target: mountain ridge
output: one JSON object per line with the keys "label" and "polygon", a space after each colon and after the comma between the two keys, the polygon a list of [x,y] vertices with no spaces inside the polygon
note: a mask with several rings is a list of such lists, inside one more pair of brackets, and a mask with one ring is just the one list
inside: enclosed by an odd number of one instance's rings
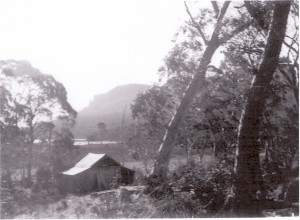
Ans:
{"label": "mountain ridge", "polygon": [[73,130],[73,133],[76,138],[86,138],[90,134],[97,131],[97,123],[102,122],[106,123],[108,129],[115,129],[121,126],[122,119],[125,110],[125,122],[129,123],[131,119],[131,115],[130,106],[136,97],[138,93],[142,92],[150,88],[150,85],[144,84],[140,84],[132,83],[130,84],[121,85],[115,87],[106,93],[100,94],[95,95],[89,105],[78,112],[76,124]]}

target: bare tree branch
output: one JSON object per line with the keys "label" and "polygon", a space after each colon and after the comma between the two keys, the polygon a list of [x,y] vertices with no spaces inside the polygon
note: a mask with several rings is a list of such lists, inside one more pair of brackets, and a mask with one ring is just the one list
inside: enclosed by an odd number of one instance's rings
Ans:
{"label": "bare tree branch", "polygon": [[293,50],[295,53],[299,53],[298,52],[294,47],[293,49],[292,44],[290,45],[286,42],[284,40],[283,44],[289,48],[289,50]]}
{"label": "bare tree branch", "polygon": [[202,30],[200,25],[196,22],[191,14],[191,13],[186,3],[187,2],[184,2],[186,10],[186,11],[188,14],[192,22],[194,27],[197,29],[200,34],[200,35],[202,38],[205,44],[207,45],[208,42]]}
{"label": "bare tree branch", "polygon": [[[222,25],[222,20],[225,14],[230,3],[230,1],[225,1],[222,7],[218,18],[217,21],[214,33],[213,34],[219,35],[219,32]],[[213,36],[212,37],[213,39]]]}
{"label": "bare tree branch", "polygon": [[217,23],[221,23],[220,22],[223,18],[231,1],[225,1],[223,5],[219,16],[218,19]]}
{"label": "bare tree branch", "polygon": [[216,19],[219,15],[219,9],[218,5],[216,1],[211,1],[211,3],[213,7],[216,14],[215,18],[216,16]]}
{"label": "bare tree branch", "polygon": [[245,7],[244,3],[242,6],[232,6],[237,9],[241,9],[241,8]]}
{"label": "bare tree branch", "polygon": [[292,2],[292,8],[295,10],[296,14],[299,14],[299,4],[298,6],[297,2]]}
{"label": "bare tree branch", "polygon": [[[289,61],[290,59],[290,54],[294,55],[290,52],[292,51],[296,53],[296,58],[294,58],[294,64],[296,63],[297,65],[297,61],[299,56],[299,51],[298,36],[298,32],[296,32],[293,37],[289,37],[288,35],[285,36],[293,41],[289,44],[288,43],[284,41],[283,44],[288,48],[288,52],[287,55],[288,53],[287,57]],[[297,46],[296,48],[292,47],[294,46],[295,43]]]}
{"label": "bare tree branch", "polygon": [[298,45],[299,45],[298,41],[297,43],[298,33],[296,32],[293,37],[291,37],[287,35],[285,36],[288,38],[292,40],[292,42],[297,44]]}
{"label": "bare tree branch", "polygon": [[[285,46],[287,46],[289,48],[289,52],[288,52],[289,54],[291,50],[295,52],[297,54],[299,54],[299,50],[298,36],[298,32],[296,32],[293,37],[291,37],[287,35],[286,34],[286,38],[288,38],[292,40],[293,41],[289,44],[286,42],[285,41],[283,42]],[[297,46],[298,50],[292,46],[294,45],[295,43],[298,47]]]}

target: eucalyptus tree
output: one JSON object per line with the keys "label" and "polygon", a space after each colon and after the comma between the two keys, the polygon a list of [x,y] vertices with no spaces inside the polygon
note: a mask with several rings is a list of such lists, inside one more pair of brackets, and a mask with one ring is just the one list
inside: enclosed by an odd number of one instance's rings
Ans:
{"label": "eucalyptus tree", "polygon": [[38,70],[32,67],[29,63],[25,61],[6,60],[0,62],[0,76],[1,88],[6,91],[2,100],[3,100],[1,112],[1,122],[3,123],[4,127],[13,121],[14,125],[25,131],[26,137],[26,151],[28,159],[27,166],[27,176],[30,183],[31,181],[32,177],[32,159],[33,144],[36,137],[37,130],[40,126],[42,122],[49,122],[63,116],[68,117],[70,121],[74,122],[77,114],[75,110],[71,106],[67,100],[67,93],[64,86],[52,77],[54,76],[43,74]]}
{"label": "eucalyptus tree", "polygon": [[[268,35],[262,60],[256,74],[254,76],[241,119],[239,129],[237,155],[235,169],[236,178],[235,179],[235,195],[234,210],[238,215],[247,216],[255,216],[260,214],[260,198],[258,198],[258,192],[261,188],[262,182],[259,157],[260,142],[259,144],[259,135],[261,123],[261,119],[265,106],[267,98],[268,90],[279,61],[279,57],[284,40],[291,1],[277,1],[272,3],[274,6],[272,19],[269,26],[264,24],[268,22],[262,22],[261,20],[268,21],[265,19],[266,15],[264,10],[257,11],[253,17],[264,31],[268,31]],[[251,7],[251,10],[259,9],[259,7]]]}
{"label": "eucalyptus tree", "polygon": [[[249,27],[253,22],[253,20],[247,18],[244,13],[237,14],[235,19],[231,16],[225,18],[226,12],[231,2],[227,1],[223,3],[221,8],[217,2],[212,2],[214,11],[206,9],[200,11],[200,15],[194,18],[186,3],[186,10],[191,19],[189,23],[190,27],[199,35],[201,39],[198,44],[202,46],[202,50],[199,50],[199,55],[194,60],[194,74],[191,81],[185,90],[180,100],[181,100],[174,115],[169,124],[164,136],[163,141],[159,149],[159,152],[155,162],[151,176],[157,176],[165,179],[167,173],[169,160],[170,160],[170,154],[174,146],[179,129],[188,111],[199,88],[203,89],[206,82],[205,78],[208,67],[214,54],[219,47]],[[208,36],[210,28],[213,30],[209,37]],[[207,33],[203,32],[206,30]]]}
{"label": "eucalyptus tree", "polygon": [[[247,99],[244,112],[240,122],[238,141],[238,152],[236,162],[235,203],[235,211],[239,214],[245,214],[254,215],[259,214],[259,198],[257,198],[258,192],[263,190],[259,156],[260,142],[259,144],[260,125],[262,120],[261,116],[264,111],[270,88],[270,83],[277,66],[281,49],[281,44],[284,43],[289,49],[289,58],[293,60],[280,65],[280,70],[287,81],[289,86],[294,89],[296,101],[298,102],[297,94],[298,84],[297,85],[298,71],[297,67],[298,57],[297,32],[291,37],[287,36],[286,39],[290,39],[289,43],[283,41],[289,11],[288,9],[290,2],[246,2],[244,6],[255,21],[251,20],[247,25],[253,24],[246,32],[252,37],[246,39],[245,36],[237,35],[233,39],[241,38],[243,48],[237,48],[238,44],[231,40],[228,48],[232,55],[238,51],[240,56],[235,56],[238,65],[247,69],[249,73],[253,74],[253,79],[250,92],[246,95]],[[166,173],[171,150],[175,143],[176,137],[179,132],[179,127],[188,111],[188,106],[192,105],[198,86],[205,87],[205,76],[208,65],[201,63],[198,67],[196,57],[188,57],[184,52],[182,45],[176,45],[173,51],[173,55],[172,59],[167,59],[167,72],[183,73],[181,82],[177,80],[179,90],[183,91],[186,84],[187,89],[183,96],[175,114],[169,125],[159,152],[152,175],[164,177]],[[205,37],[201,28],[201,21],[197,23],[187,7],[187,11],[191,18],[191,26],[195,28],[203,39],[204,44],[208,42]],[[201,60],[209,62],[211,59],[205,60],[204,58],[211,57],[216,48],[208,45]],[[289,77],[286,72],[289,67],[291,75]],[[198,44],[200,51],[203,44]],[[214,42],[218,48],[221,44]],[[204,72],[198,71],[200,66]],[[171,77],[170,81],[176,82]],[[189,63],[185,60],[193,60]],[[257,31],[260,27],[262,31]],[[215,2],[213,7],[216,8]],[[216,38],[212,37],[211,41]],[[226,54],[230,56],[230,52]]]}
{"label": "eucalyptus tree", "polygon": [[150,165],[152,164],[159,146],[162,140],[164,132],[171,117],[171,113],[173,112],[176,105],[176,96],[170,88],[169,89],[167,84],[163,86],[154,85],[146,91],[142,93],[138,94],[136,98],[131,106],[131,110],[134,121],[133,129],[133,133],[129,139],[128,144],[133,155],[135,155],[142,160],[145,170],[149,175],[150,169]]}

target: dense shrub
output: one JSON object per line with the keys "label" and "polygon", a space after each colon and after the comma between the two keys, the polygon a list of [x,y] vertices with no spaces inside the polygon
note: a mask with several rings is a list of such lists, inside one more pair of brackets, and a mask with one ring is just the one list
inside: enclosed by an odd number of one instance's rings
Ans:
{"label": "dense shrub", "polygon": [[41,188],[45,189],[49,187],[51,183],[52,175],[51,170],[43,167],[39,168],[38,169],[36,175],[37,179],[37,183]]}
{"label": "dense shrub", "polygon": [[12,191],[13,190],[9,189],[1,188],[1,205],[0,209],[1,211],[0,215],[1,219],[8,218],[10,218],[12,214],[16,208],[16,203],[13,196]]}
{"label": "dense shrub", "polygon": [[152,198],[160,200],[173,194],[173,189],[172,189],[170,180],[163,178],[162,178],[159,176],[152,176],[145,178],[145,185],[147,186],[144,192],[146,194],[150,195]]}
{"label": "dense shrub", "polygon": [[[169,199],[168,197],[169,202],[163,206],[162,213],[174,213],[170,217],[202,217],[208,214],[216,214],[221,210],[232,183],[232,176],[228,167],[223,164],[213,164],[206,167],[200,164],[190,163],[190,164],[182,166],[175,170],[170,178],[171,187],[173,192]],[[190,216],[186,216],[187,212]]]}

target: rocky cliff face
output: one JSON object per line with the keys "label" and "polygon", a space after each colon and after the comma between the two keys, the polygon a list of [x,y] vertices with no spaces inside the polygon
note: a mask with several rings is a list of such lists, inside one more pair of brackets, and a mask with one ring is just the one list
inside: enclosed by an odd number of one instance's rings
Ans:
{"label": "rocky cliff face", "polygon": [[139,84],[130,84],[118,86],[108,92],[104,94],[95,95],[93,100],[90,102],[89,106],[78,112],[76,124],[73,130],[74,136],[77,138],[86,138],[86,136],[97,130],[97,122],[104,122],[107,126],[108,129],[113,129],[117,128],[121,126],[124,111],[125,109],[125,121],[128,123],[131,119],[131,115],[130,106],[137,94],[146,90],[150,87],[149,85]]}

